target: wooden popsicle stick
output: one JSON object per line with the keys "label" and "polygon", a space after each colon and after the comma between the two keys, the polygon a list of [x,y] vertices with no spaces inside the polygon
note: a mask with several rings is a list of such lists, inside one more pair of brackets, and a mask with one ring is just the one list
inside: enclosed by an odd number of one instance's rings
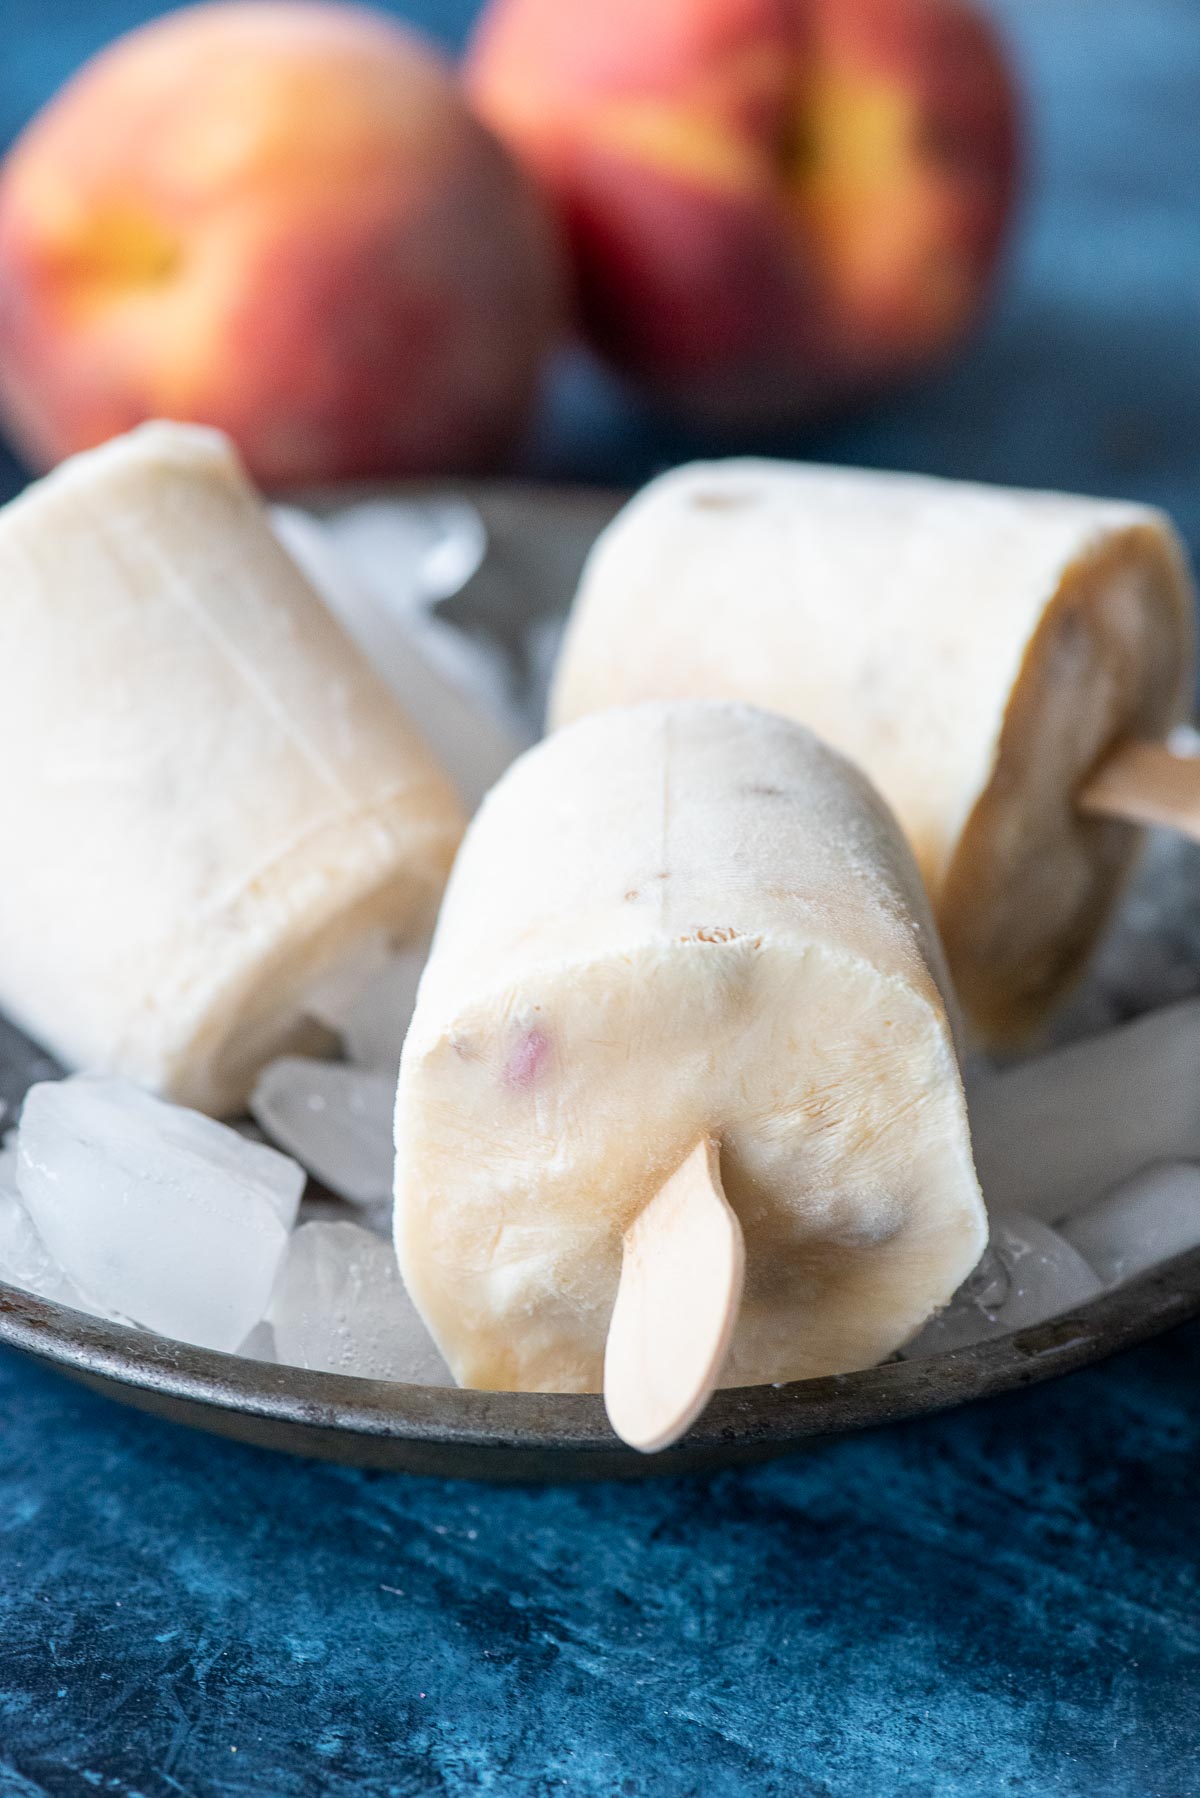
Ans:
{"label": "wooden popsicle stick", "polygon": [[630,1446],[648,1453],[677,1441],[702,1411],[715,1387],[730,1344],[741,1299],[744,1275],[744,1244],[739,1221],[725,1198],[720,1176],[718,1143],[707,1137],[701,1140],[625,1231],[620,1279],[606,1344],[603,1392],[612,1429]]}
{"label": "wooden popsicle stick", "polygon": [[1090,777],[1078,794],[1078,806],[1085,812],[1124,819],[1131,822],[1165,826],[1200,841],[1200,757],[1179,756],[1162,743],[1130,740],[1112,752]]}

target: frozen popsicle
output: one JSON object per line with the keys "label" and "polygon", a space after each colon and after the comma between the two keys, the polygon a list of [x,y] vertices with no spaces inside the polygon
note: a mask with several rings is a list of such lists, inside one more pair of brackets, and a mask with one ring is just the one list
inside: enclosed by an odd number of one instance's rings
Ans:
{"label": "frozen popsicle", "polygon": [[187,1104],[221,1114],[240,1106],[260,1065],[304,1038],[304,995],[319,975],[380,928],[400,943],[428,929],[464,822],[454,790],[399,708],[279,545],[226,440],[204,429],[156,423],[71,460],[0,513],[0,652],[6,691],[0,711],[0,829],[7,851],[0,889],[0,1007],[71,1066],[120,1072]]}
{"label": "frozen popsicle", "polygon": [[468,830],[444,903],[401,1064],[397,1112],[396,1248],[410,1292],[461,1384],[494,1389],[606,1392],[614,1424],[640,1447],[658,1446],[681,1430],[713,1386],[778,1381],[867,1367],[896,1349],[957,1289],[986,1243],[937,937],[911,856],[888,810],[858,771],[795,723],[742,705],[703,702],[644,706],[589,718],[528,751],[501,780]]}
{"label": "frozen popsicle", "polygon": [[1143,506],[960,484],[910,476],[745,460],[682,468],[650,484],[603,534],[585,571],[550,702],[556,726],[606,706],[677,697],[739,698],[802,720],[862,766],[894,809],[918,859],[964,1004],[986,1036],[1018,1038],[1038,1022],[1085,963],[1140,839],[1124,818],[1169,820],[1200,830],[1200,762],[1171,759],[1161,742],[1187,709],[1193,684],[1192,595],[1183,553],[1167,519]]}

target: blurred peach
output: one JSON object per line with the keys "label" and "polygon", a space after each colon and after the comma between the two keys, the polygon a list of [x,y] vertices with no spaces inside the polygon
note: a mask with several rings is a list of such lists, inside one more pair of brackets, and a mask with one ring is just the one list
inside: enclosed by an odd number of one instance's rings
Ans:
{"label": "blurred peach", "polygon": [[481,21],[468,61],[468,78],[480,112],[526,161],[558,202],[577,262],[585,327],[603,353],[688,410],[719,422],[768,422],[871,390],[929,364],[965,336],[985,300],[1012,203],[1016,157],[1015,99],[1005,60],[988,24],[962,0],[527,0],[492,0]]}
{"label": "blurred peach", "polygon": [[155,415],[206,422],[230,432],[259,480],[274,484],[348,476],[479,467],[502,455],[523,428],[546,353],[559,331],[564,295],[557,238],[543,203],[508,154],[466,108],[450,69],[432,49],[382,16],[349,7],[269,2],[191,7],[130,34],[89,63],[23,134],[0,174],[0,406],[18,444],[41,466]]}

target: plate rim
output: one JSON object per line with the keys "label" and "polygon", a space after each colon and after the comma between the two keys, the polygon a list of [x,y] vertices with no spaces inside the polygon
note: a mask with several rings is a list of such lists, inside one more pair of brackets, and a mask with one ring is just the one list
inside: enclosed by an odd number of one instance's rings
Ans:
{"label": "plate rim", "polygon": [[296,1443],[269,1441],[273,1432],[300,1432],[300,1451],[340,1458],[339,1448],[355,1446],[370,1464],[373,1444],[401,1451],[381,1464],[403,1465],[405,1447],[434,1452],[434,1471],[489,1477],[488,1458],[551,1463],[537,1478],[576,1478],[594,1460],[604,1474],[651,1473],[785,1454],[818,1440],[924,1416],[1074,1372],[1200,1316],[1200,1251],[1199,1246],[1053,1320],[944,1353],[811,1380],[721,1390],[681,1443],[659,1455],[643,1456],[621,1444],[609,1428],[600,1395],[492,1392],[405,1384],[289,1367],[192,1345],[102,1320],[0,1282],[0,1343],[138,1407],[187,1412],[187,1420],[221,1434],[236,1434],[269,1446],[295,1449]]}

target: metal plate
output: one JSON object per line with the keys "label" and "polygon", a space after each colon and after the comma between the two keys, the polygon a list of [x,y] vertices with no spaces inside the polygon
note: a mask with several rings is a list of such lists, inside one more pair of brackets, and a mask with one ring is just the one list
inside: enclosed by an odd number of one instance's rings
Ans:
{"label": "metal plate", "polygon": [[0,1341],[47,1362],[95,1389],[153,1414],[259,1446],[365,1466],[444,1476],[504,1480],[553,1481],[676,1473],[780,1456],[818,1440],[923,1415],[1069,1373],[1200,1314],[1200,1249],[1166,1264],[1151,1276],[1097,1299],[1081,1311],[1014,1335],[924,1360],[890,1364],[856,1374],[773,1387],[718,1392],[699,1423],[680,1444],[656,1456],[639,1456],[612,1437],[599,1397],[486,1393],[406,1386],[266,1365],[125,1330],[0,1286]]}
{"label": "metal plate", "polygon": [[[612,1437],[599,1397],[485,1393],[405,1386],[263,1364],[115,1326],[0,1285],[0,1341],[142,1411],[260,1446],[360,1465],[453,1477],[544,1481],[675,1473],[776,1456],[830,1437],[926,1414],[1065,1374],[1200,1315],[1200,1250],[1194,1250],[1070,1315],[1007,1337],[935,1357],[784,1386],[721,1391],[684,1441],[658,1456],[641,1457]],[[458,623],[491,636],[510,659],[514,700],[530,709],[538,705],[537,672],[524,653],[529,619],[560,614],[570,599],[586,549],[619,504],[619,496],[499,485],[458,488],[483,511],[491,543],[485,570],[445,609]],[[58,1071],[43,1053],[0,1018],[0,1098],[7,1123],[31,1083]],[[329,511],[346,497],[306,496],[316,510]],[[397,492],[375,487],[367,498]]]}

